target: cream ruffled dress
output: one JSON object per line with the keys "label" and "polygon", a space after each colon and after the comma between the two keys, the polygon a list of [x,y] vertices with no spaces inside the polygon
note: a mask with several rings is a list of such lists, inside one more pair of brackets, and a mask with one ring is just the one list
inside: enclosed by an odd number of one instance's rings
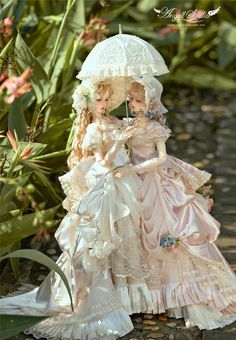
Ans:
{"label": "cream ruffled dress", "polygon": [[[141,246],[140,227],[141,208],[138,202],[139,192],[139,176],[127,176],[118,180],[114,180],[110,170],[104,167],[92,157],[81,163],[63,176],[59,178],[66,195],[64,207],[69,211],[61,223],[55,235],[62,251],[57,263],[65,274],[70,285],[73,298],[74,312],[71,311],[69,297],[64,285],[59,276],[55,272],[51,272],[40,287],[26,294],[0,299],[0,313],[34,315],[52,315],[48,319],[30,328],[27,332],[37,338],[44,337],[48,339],[72,339],[89,340],[96,339],[111,340],[129,333],[133,327],[130,317],[119,299],[111,278],[111,269],[118,260],[120,267],[114,275],[130,276],[139,280],[145,277],[145,267],[139,252]],[[102,147],[105,154],[120,138],[120,132],[116,124],[103,124],[93,123],[88,126],[83,143],[83,148],[92,150]],[[113,162],[113,167],[122,166],[128,162],[127,154],[122,143]]]}

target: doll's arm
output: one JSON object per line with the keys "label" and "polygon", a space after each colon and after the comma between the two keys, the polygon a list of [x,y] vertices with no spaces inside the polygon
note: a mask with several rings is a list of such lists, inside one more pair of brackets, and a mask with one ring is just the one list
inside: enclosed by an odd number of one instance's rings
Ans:
{"label": "doll's arm", "polygon": [[101,148],[95,150],[94,153],[96,160],[103,166],[108,167],[112,167],[112,163],[114,159],[122,144],[123,144],[130,138],[131,138],[135,130],[135,127],[131,126],[129,126],[120,133],[120,138],[116,141],[114,143],[110,150],[105,154]]}
{"label": "doll's arm", "polygon": [[131,171],[134,172],[142,173],[150,170],[150,171],[154,168],[162,164],[166,161],[167,157],[166,148],[166,144],[164,140],[158,140],[156,143],[157,148],[159,156],[152,159],[146,161],[142,163],[131,167]]}
{"label": "doll's arm", "polygon": [[99,149],[94,150],[94,154],[96,161],[100,162],[101,165],[107,167],[112,167],[112,163],[120,147],[120,141],[116,141],[118,142],[115,142],[111,149],[105,154],[101,148]]}
{"label": "doll's arm", "polygon": [[120,168],[115,170],[114,170],[113,174],[115,178],[119,178],[129,173],[134,172],[141,174],[145,172],[150,171],[154,168],[164,163],[167,159],[166,146],[165,140],[158,140],[156,143],[157,149],[160,157],[156,157],[152,159],[146,161],[140,164],[132,166],[131,164]]}

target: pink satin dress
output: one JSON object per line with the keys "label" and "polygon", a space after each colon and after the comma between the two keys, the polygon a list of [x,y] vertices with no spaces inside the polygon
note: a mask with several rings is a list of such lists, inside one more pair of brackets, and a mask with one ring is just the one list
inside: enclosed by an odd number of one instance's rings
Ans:
{"label": "pink satin dress", "polygon": [[[162,313],[166,311],[173,317],[184,317],[187,326],[197,326],[201,329],[209,329],[222,327],[236,320],[236,278],[226,261],[214,243],[219,234],[220,224],[208,212],[206,199],[196,193],[196,190],[209,180],[211,175],[205,171],[201,171],[191,165],[169,155],[165,163],[151,171],[141,174],[140,202],[143,209],[141,221],[141,238],[149,274],[146,278],[146,282],[151,298],[152,303],[146,306],[147,311],[154,313]],[[137,130],[131,141],[131,159],[133,164],[138,164],[158,156],[156,145],[157,140],[167,140],[171,131],[157,122],[158,121],[149,121],[146,129],[142,127]],[[169,235],[178,240],[176,248],[161,248],[160,243],[161,239]]]}

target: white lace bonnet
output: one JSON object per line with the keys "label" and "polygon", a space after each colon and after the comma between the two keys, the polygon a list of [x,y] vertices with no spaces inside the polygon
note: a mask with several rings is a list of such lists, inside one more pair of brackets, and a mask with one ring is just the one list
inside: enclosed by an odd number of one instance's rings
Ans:
{"label": "white lace bonnet", "polygon": [[153,114],[157,115],[158,114],[162,115],[168,111],[161,101],[161,95],[163,91],[163,87],[159,80],[157,79],[153,76],[144,76],[142,77],[132,77],[133,82],[137,82],[144,86],[145,94],[145,102],[147,106],[147,110]]}
{"label": "white lace bonnet", "polygon": [[109,108],[110,110],[114,110],[116,108],[121,105],[121,103],[126,99],[126,94],[124,88],[124,80],[120,78],[111,78],[113,79],[95,80],[91,79],[87,80],[83,80],[80,85],[77,86],[72,96],[73,100],[72,106],[78,114],[84,109],[91,105],[93,99],[95,94],[95,89],[96,85],[100,83],[109,84],[112,90],[112,94],[110,99]]}

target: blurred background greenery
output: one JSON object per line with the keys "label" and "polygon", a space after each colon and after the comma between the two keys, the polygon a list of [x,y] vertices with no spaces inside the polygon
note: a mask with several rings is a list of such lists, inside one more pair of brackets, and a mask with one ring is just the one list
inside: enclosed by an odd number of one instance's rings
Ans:
{"label": "blurred background greenery", "polygon": [[[122,1],[90,0],[0,0],[0,123],[1,127],[0,162],[0,235],[1,239],[0,256],[20,248],[22,239],[32,235],[32,242],[39,240],[49,240],[50,235],[57,226],[64,213],[60,205],[63,195],[57,177],[66,171],[66,159],[70,150],[73,134],[72,127],[74,115],[71,108],[72,101],[71,96],[78,83],[76,76],[84,59],[95,44],[105,38],[118,33],[118,25],[121,24],[123,32],[137,35],[153,44],[163,56],[171,72],[161,78],[167,93],[178,86],[231,91],[236,91],[236,1],[214,1],[126,0]],[[158,11],[166,7],[172,9],[172,17],[158,17]],[[16,277],[18,272],[18,261],[12,258],[11,263]],[[186,10],[188,17],[178,17],[174,20],[173,15],[183,13]]]}

